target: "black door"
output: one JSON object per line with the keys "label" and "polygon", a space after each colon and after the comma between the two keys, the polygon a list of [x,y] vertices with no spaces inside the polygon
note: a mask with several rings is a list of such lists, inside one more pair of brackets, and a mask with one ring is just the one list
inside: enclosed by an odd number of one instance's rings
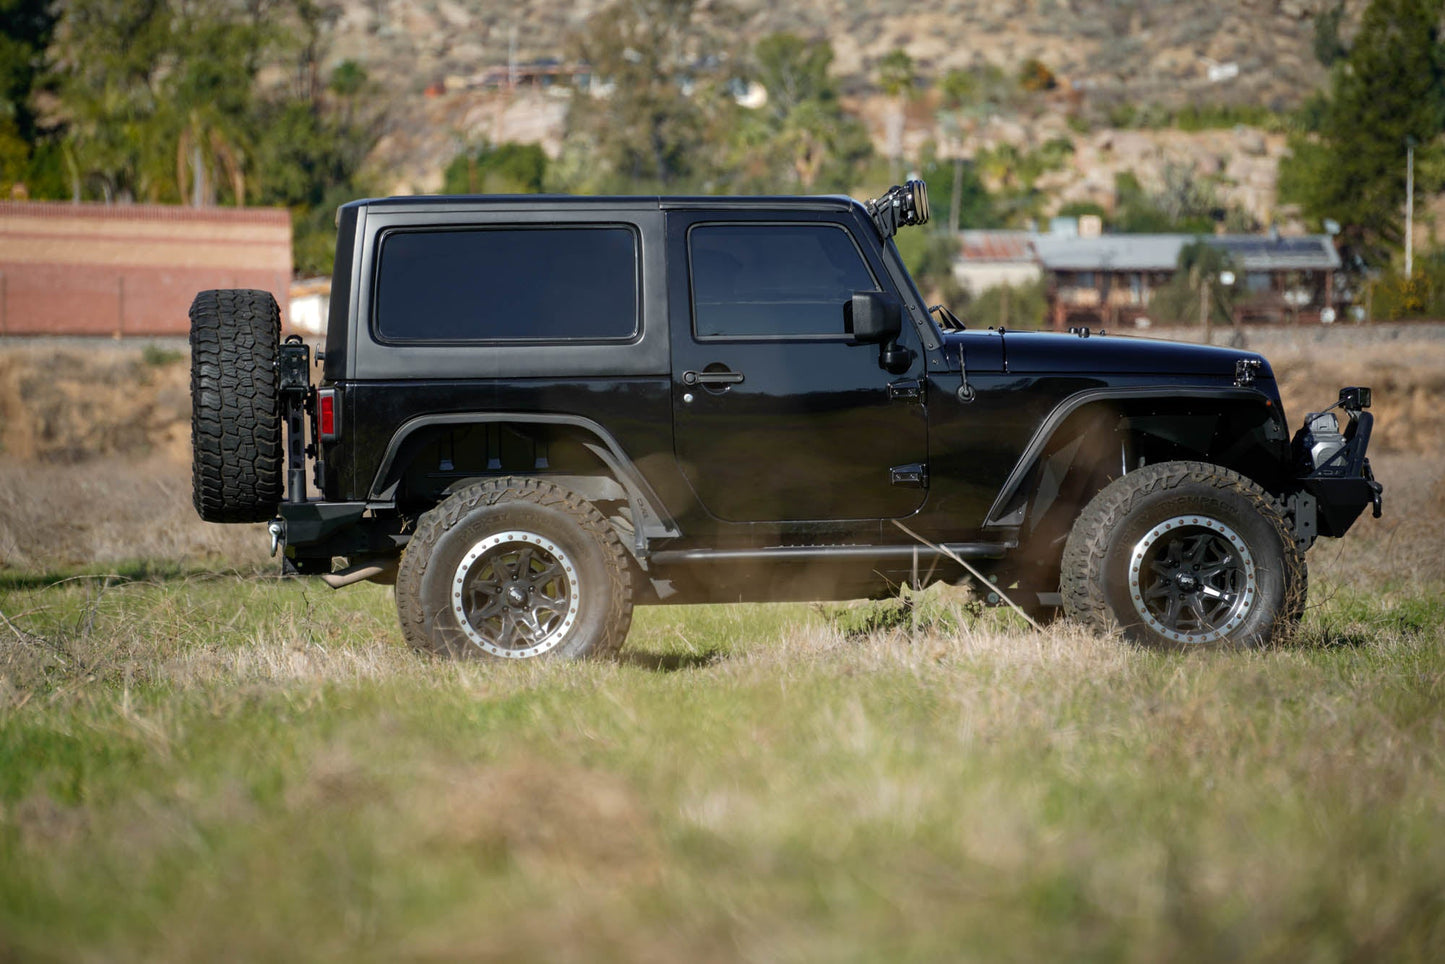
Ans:
{"label": "black door", "polygon": [[909,370],[892,375],[879,365],[879,345],[849,344],[843,309],[857,290],[884,290],[882,265],[869,262],[844,220],[763,220],[692,213],[669,216],[670,307],[673,345],[673,411],[676,453],[684,475],[710,515],[730,523],[899,518],[917,510],[925,498],[921,470],[927,461],[926,414],[917,388],[924,376],[916,335],[907,323],[901,343],[914,349],[914,362]]}

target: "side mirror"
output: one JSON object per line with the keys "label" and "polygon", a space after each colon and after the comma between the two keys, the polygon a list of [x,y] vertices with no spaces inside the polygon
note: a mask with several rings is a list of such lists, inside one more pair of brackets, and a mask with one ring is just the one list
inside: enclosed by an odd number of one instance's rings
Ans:
{"label": "side mirror", "polygon": [[875,291],[854,292],[850,302],[845,304],[845,329],[858,344],[884,344],[894,341],[901,332],[902,314],[900,303],[885,294]]}
{"label": "side mirror", "polygon": [[845,328],[853,337],[855,344],[876,344],[880,346],[879,365],[891,374],[901,374],[912,365],[914,354],[912,350],[896,344],[902,329],[902,306],[898,301],[880,292],[872,291],[855,292],[845,307]]}

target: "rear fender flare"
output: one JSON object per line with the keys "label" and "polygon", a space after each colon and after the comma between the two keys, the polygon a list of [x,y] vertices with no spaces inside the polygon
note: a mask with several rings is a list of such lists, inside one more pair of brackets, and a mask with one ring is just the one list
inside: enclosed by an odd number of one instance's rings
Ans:
{"label": "rear fender flare", "polygon": [[580,430],[584,436],[582,444],[598,458],[624,490],[631,508],[635,525],[635,541],[629,548],[639,560],[645,559],[648,539],[673,537],[681,535],[677,525],[661,500],[635,467],[615,438],[600,423],[582,416],[558,414],[524,414],[501,412],[463,412],[420,416],[404,422],[391,438],[370,487],[368,500],[374,502],[391,502],[406,466],[404,455],[406,443],[420,431],[439,426],[494,424],[564,426]]}

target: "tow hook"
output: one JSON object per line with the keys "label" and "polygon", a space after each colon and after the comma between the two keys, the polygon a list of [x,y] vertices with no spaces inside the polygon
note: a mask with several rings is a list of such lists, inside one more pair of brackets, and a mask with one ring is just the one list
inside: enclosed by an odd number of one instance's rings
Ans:
{"label": "tow hook", "polygon": [[278,518],[271,521],[268,525],[268,532],[270,536],[270,553],[271,557],[275,557],[285,538],[286,526],[283,519]]}

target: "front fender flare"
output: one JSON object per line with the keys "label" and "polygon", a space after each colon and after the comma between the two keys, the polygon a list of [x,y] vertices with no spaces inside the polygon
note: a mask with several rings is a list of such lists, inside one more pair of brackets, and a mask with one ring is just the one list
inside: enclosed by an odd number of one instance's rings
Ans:
{"label": "front fender flare", "polygon": [[1054,436],[1071,415],[1092,404],[1125,402],[1130,404],[1154,400],[1176,402],[1181,399],[1206,399],[1253,403],[1267,409],[1278,434],[1282,456],[1287,456],[1288,431],[1281,409],[1269,395],[1257,389],[1231,386],[1209,387],[1172,387],[1166,392],[1155,386],[1087,389],[1065,397],[1041,422],[1004,483],[985,518],[984,528],[1019,526],[1023,504],[1016,499]]}

